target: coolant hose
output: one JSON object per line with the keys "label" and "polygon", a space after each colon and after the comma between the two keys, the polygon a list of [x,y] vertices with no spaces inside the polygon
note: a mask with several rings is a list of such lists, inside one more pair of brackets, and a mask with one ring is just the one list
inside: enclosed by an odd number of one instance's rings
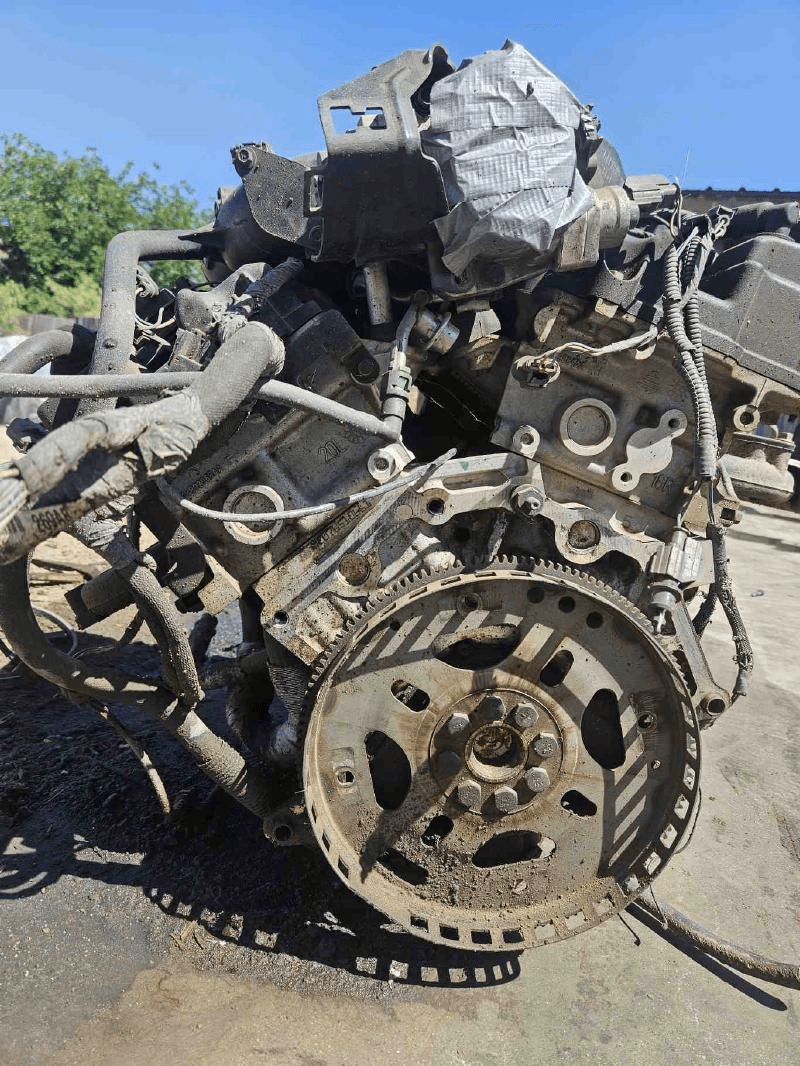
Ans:
{"label": "coolant hose", "polygon": [[735,970],[763,981],[789,988],[800,989],[800,965],[778,962],[749,951],[720,938],[668,904],[660,902],[652,903],[640,896],[632,906],[640,908],[682,939]]}
{"label": "coolant hose", "polygon": [[[103,273],[100,321],[90,368],[91,373],[112,373],[120,371],[126,364],[133,350],[136,316],[136,273],[139,262],[143,260],[174,259],[201,259],[205,253],[202,245],[180,230],[146,230],[120,232],[110,242],[107,248]],[[115,406],[112,398],[87,398],[79,407],[79,414]]]}
{"label": "coolant hose", "polygon": [[[14,495],[17,520],[12,533],[0,527],[0,563],[28,553],[35,545],[109,500],[133,491],[144,481],[174,472],[192,453],[201,440],[252,395],[260,378],[281,372],[284,355],[283,342],[264,324],[252,321],[219,348],[210,364],[185,391],[147,405],[98,412],[70,422],[49,434],[15,462],[21,478],[0,480],[2,499],[24,488],[28,497],[46,505],[47,514],[21,510]],[[9,526],[9,511],[3,511],[3,521]]]}
{"label": "coolant hose", "polygon": [[52,330],[32,336],[23,341],[1,360],[0,370],[4,373],[32,374],[55,360],[70,356],[78,357],[83,356],[88,358],[91,353],[91,343],[94,338],[93,332],[75,323],[70,330]]}

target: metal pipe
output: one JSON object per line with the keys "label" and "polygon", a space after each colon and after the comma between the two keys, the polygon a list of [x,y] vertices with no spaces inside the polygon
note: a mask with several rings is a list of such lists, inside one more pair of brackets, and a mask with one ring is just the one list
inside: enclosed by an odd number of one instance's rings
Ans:
{"label": "metal pipe", "polygon": [[279,380],[272,380],[259,387],[258,398],[281,405],[301,409],[354,427],[374,436],[393,442],[399,439],[399,428],[385,422],[377,416],[365,412],[361,412],[328,398]]}
{"label": "metal pipe", "polygon": [[372,262],[364,265],[362,269],[366,289],[367,305],[370,322],[372,326],[380,326],[392,322],[392,312],[391,295],[388,280],[387,267],[385,262]]}
{"label": "metal pipe", "polygon": [[[172,373],[167,372],[147,374],[119,374],[55,375],[40,377],[24,373],[0,373],[0,395],[16,397],[81,397],[94,399],[154,394],[167,390],[181,390],[194,384],[203,372],[189,371]],[[391,442],[398,440],[398,433],[378,417],[358,410],[286,382],[273,379],[261,385],[256,394],[258,398],[279,405],[304,410],[358,429]]]}

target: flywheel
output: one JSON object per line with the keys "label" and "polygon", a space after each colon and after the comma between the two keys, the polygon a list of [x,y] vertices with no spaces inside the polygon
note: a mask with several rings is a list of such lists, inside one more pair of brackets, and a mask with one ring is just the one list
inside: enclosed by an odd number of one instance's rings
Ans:
{"label": "flywheel", "polygon": [[313,831],[332,868],[351,889],[414,935],[439,943],[494,951],[550,943],[589,928],[619,911],[664,867],[689,824],[699,785],[699,731],[689,695],[677,665],[644,616],[613,590],[572,570],[532,560],[499,560],[483,570],[426,572],[378,597],[333,648],[313,685],[304,750],[303,776],[307,808]]}

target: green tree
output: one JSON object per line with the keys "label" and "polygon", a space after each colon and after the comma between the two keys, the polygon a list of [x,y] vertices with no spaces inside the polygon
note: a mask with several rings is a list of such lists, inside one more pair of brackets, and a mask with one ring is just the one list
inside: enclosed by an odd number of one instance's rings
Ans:
{"label": "green tree", "polygon": [[[91,147],[80,157],[59,156],[17,133],[0,139],[0,303],[11,298],[27,312],[65,314],[64,307],[92,305],[91,292],[98,293],[106,247],[112,237],[123,230],[157,228],[195,228],[205,220],[188,184],[164,185],[145,172],[133,177],[131,163],[114,176]],[[189,263],[154,263],[152,274],[162,286],[193,269]],[[8,289],[9,282],[22,287],[22,297],[19,289]]]}

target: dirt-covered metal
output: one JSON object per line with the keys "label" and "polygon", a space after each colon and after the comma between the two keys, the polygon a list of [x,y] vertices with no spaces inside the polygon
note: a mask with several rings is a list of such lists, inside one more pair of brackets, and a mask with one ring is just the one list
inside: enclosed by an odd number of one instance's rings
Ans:
{"label": "dirt-covered metal", "polygon": [[376,598],[332,650],[314,685],[303,763],[305,799],[315,837],[344,883],[408,930],[433,941],[492,951],[507,945],[531,946],[568,937],[625,908],[633,883],[643,889],[667,861],[690,821],[699,786],[699,733],[688,692],[647,620],[610,589],[566,568],[521,559],[499,560],[485,570],[425,572]]}
{"label": "dirt-covered metal", "polygon": [[[242,185],[220,190],[213,220],[193,233],[126,233],[109,245],[99,330],[48,333],[11,353],[0,382],[10,395],[49,397],[36,416],[8,426],[18,452],[0,471],[0,628],[19,660],[77,700],[132,703],[160,721],[195,756],[199,769],[259,817],[272,844],[318,843],[338,876],[414,934],[482,949],[546,943],[594,926],[641,893],[685,837],[699,786],[699,736],[746,693],[754,655],[737,604],[724,538],[747,502],[780,505],[793,496],[793,433],[800,410],[800,248],[797,205],[685,212],[678,186],[657,175],[626,176],[593,111],[520,46],[510,43],[455,71],[442,47],[406,52],[319,99],[327,151],[285,160],[264,142],[235,145],[231,156]],[[83,630],[135,604],[160,646],[162,672],[144,678],[66,656],[48,642],[29,603],[27,555],[62,529],[96,545],[109,566],[68,591],[76,626]],[[217,616],[235,604],[242,618],[242,642],[229,656],[202,662],[206,641],[188,639],[183,616]],[[714,678],[700,642],[716,604],[731,633],[736,676]],[[207,286],[183,279],[159,291],[145,264],[163,257],[201,259]],[[211,685],[226,688],[227,741],[206,721],[204,694]]]}

